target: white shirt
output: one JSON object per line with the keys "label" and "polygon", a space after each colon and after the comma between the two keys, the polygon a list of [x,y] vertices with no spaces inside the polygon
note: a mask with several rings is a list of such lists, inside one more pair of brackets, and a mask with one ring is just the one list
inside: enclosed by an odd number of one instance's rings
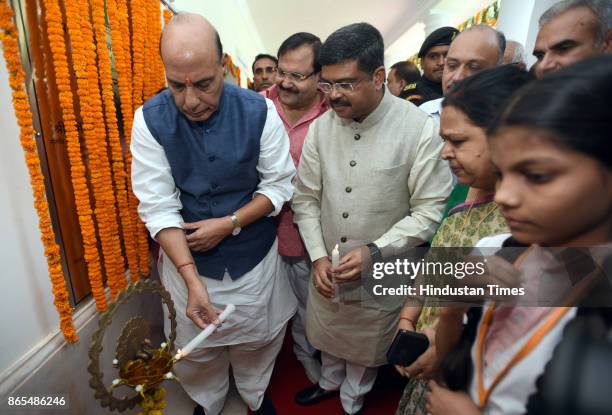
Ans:
{"label": "white shirt", "polygon": [[[180,214],[182,204],[179,197],[180,193],[173,179],[170,166],[163,147],[153,137],[146,124],[141,107],[136,110],[133,124],[131,145],[132,161],[132,188],[139,201],[138,212],[153,238],[164,228],[182,228],[183,219]],[[295,168],[289,152],[289,141],[285,129],[272,101],[266,98],[267,116],[260,140],[260,151],[257,169],[260,179],[256,192],[265,196],[273,203],[274,210],[269,216],[274,216],[279,213],[284,203],[291,199],[293,192],[292,179],[295,175]]]}
{"label": "white shirt", "polygon": [[438,125],[440,124],[440,118],[442,110],[441,104],[444,98],[444,97],[429,101],[428,101],[419,106],[421,110],[432,116]]}

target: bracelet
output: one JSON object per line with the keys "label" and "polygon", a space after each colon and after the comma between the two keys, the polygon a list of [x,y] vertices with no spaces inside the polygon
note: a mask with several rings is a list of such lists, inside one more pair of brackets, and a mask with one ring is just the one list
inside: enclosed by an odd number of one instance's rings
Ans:
{"label": "bracelet", "polygon": [[401,320],[405,320],[409,322],[416,328],[416,324],[417,325],[412,319],[405,317],[401,316],[399,319]]}
{"label": "bracelet", "polygon": [[186,263],[176,267],[180,274],[181,267],[182,268],[189,265],[195,265],[193,261]]}

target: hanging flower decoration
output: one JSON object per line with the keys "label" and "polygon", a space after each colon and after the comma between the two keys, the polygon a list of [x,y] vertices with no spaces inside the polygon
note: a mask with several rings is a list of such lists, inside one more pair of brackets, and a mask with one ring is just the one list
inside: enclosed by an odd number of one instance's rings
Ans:
{"label": "hanging flower decoration", "polygon": [[[100,260],[97,247],[96,231],[93,218],[85,167],[83,163],[74,107],[70,73],[68,65],[61,11],[58,0],[43,0],[46,12],[45,17],[53,64],[55,70],[57,87],[59,94],[59,99],[63,117],[71,175],[77,213],[83,241],[85,262],[86,262],[92,291],[98,310],[105,310],[107,305],[102,277]],[[75,63],[75,70],[81,71],[85,70],[83,62]],[[81,46],[77,37],[73,49]]]}
{"label": "hanging flower decoration", "polygon": [[40,168],[40,161],[34,137],[35,133],[32,124],[32,115],[24,83],[25,77],[21,63],[18,42],[17,31],[13,21],[13,11],[3,0],[0,4],[0,38],[3,48],[3,54],[6,62],[9,75],[9,83],[12,90],[13,105],[20,131],[20,141],[24,152],[34,199],[34,205],[39,217],[39,226],[54,296],[54,304],[59,313],[60,321],[60,328],[66,341],[70,343],[78,342],[78,338],[72,320],[72,308],[69,301],[69,296],[66,283],[62,269],[60,252],[51,223],[49,208],[45,194],[44,178]]}

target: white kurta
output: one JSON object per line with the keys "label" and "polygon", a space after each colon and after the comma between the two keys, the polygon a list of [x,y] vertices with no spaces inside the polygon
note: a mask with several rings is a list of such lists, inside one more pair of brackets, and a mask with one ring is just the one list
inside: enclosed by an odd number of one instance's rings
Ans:
{"label": "white kurta", "polygon": [[[291,288],[283,274],[275,243],[266,257],[253,269],[234,282],[227,276],[221,281],[202,277],[207,285],[212,303],[219,308],[230,302],[238,307],[229,321],[202,346],[209,347],[267,340],[282,327],[295,312],[297,304]],[[173,180],[170,166],[163,148],[154,138],[148,129],[142,113],[141,107],[135,113],[131,144],[132,158],[132,180],[134,192],[139,200],[138,212],[153,238],[161,229],[173,227],[181,228],[183,220],[180,214],[182,206],[179,197],[180,193]],[[271,216],[279,213],[284,203],[290,200],[293,190],[292,179],[295,173],[295,168],[289,152],[289,141],[281,120],[272,101],[266,99],[268,111],[260,142],[260,152],[257,168],[260,180],[256,193],[263,194],[272,202],[274,209]],[[177,345],[182,346],[200,331],[185,315],[187,290],[182,278],[169,259],[165,256],[161,270],[163,284],[168,289],[176,305],[179,324],[177,328]]]}
{"label": "white kurta", "polygon": [[[439,157],[443,143],[437,134],[434,121],[413,105],[386,92],[377,108],[361,123],[339,118],[334,111],[329,111],[311,125],[303,148],[292,206],[295,214],[294,219],[298,226],[308,252],[313,261],[330,254],[334,246],[339,243],[342,255],[354,248],[373,241],[386,254],[422,244],[431,238],[440,221],[451,186],[451,174],[447,163]],[[386,306],[370,298],[356,303],[334,303],[320,295],[311,283],[307,314],[307,329],[309,339],[315,347],[340,358],[366,366],[376,366],[386,363],[385,353],[392,340],[403,299],[399,297]]]}

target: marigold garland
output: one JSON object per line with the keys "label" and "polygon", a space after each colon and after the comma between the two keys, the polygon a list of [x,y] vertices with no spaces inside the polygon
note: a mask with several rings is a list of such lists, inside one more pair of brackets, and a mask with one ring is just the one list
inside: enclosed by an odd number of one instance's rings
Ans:
{"label": "marigold garland", "polygon": [[[145,50],[146,16],[146,0],[133,0],[130,2],[132,38],[132,102],[132,113],[143,104],[144,82]],[[149,273],[149,254],[147,234],[143,224],[140,220],[136,211],[137,202],[135,197],[131,195],[132,202],[138,230],[137,234],[139,258],[139,268],[140,274],[147,276]],[[131,173],[131,155],[128,151],[128,168]],[[129,143],[129,138],[130,134],[126,134],[126,143]]]}
{"label": "marigold garland", "polygon": [[[131,128],[133,115],[132,110],[131,74],[130,44],[127,10],[124,0],[107,0],[107,11],[111,29],[111,43],[115,61],[115,66],[120,100],[119,101],[123,124],[124,136],[129,147],[128,137],[131,132]],[[132,283],[138,280],[139,269],[136,219],[134,213],[135,206],[131,189],[131,182],[129,174],[131,157],[128,149],[125,163],[123,167],[126,172],[126,189],[127,205],[125,214],[122,213],[122,221],[128,223],[123,232],[124,238],[125,250]]]}
{"label": "marigold garland", "polygon": [[[71,178],[74,192],[76,208],[82,235],[85,259],[92,291],[98,310],[106,310],[107,304],[104,288],[97,245],[96,232],[93,219],[85,168],[81,155],[81,150],[75,116],[70,74],[68,65],[61,11],[58,0],[43,0],[46,12],[45,17],[53,64],[56,75],[56,81],[63,118],[70,166]],[[83,63],[75,64],[75,70],[84,71]],[[78,47],[73,43],[73,48]]]}
{"label": "marigold garland", "polygon": [[72,321],[72,308],[70,304],[68,291],[61,264],[60,250],[56,242],[54,232],[52,228],[48,204],[46,198],[44,180],[40,167],[40,161],[34,137],[34,130],[32,126],[32,115],[24,84],[25,77],[21,62],[16,28],[13,21],[13,11],[3,0],[0,4],[0,37],[3,47],[3,52],[9,75],[9,83],[12,90],[13,105],[20,130],[20,141],[24,152],[33,192],[35,208],[39,217],[39,226],[54,296],[54,304],[59,314],[60,320],[60,328],[66,341],[73,344],[79,340]]}
{"label": "marigold garland", "polygon": [[[91,98],[96,117],[94,117],[96,138],[101,144],[100,162],[102,166],[103,179],[101,193],[104,200],[106,227],[100,232],[105,264],[112,267],[112,270],[107,269],[108,284],[110,289],[112,299],[121,290],[128,286],[125,277],[125,265],[121,247],[121,241],[115,205],[122,205],[121,201],[122,197],[128,198],[125,192],[125,172],[123,168],[123,160],[116,119],[112,86],[112,76],[106,40],[104,1],[94,0],[99,2],[91,8],[91,14],[96,24],[92,26],[90,19],[90,2],[84,1],[79,2],[82,19],[82,30],[92,47],[87,49],[88,76]],[[108,125],[104,122],[108,113],[104,111],[105,107],[112,111],[114,123]],[[113,169],[109,161],[108,147],[110,147]],[[123,191],[118,191],[114,183]],[[123,185],[119,182],[123,178]],[[102,92],[99,88],[102,83]],[[116,168],[119,163],[120,169]]]}

